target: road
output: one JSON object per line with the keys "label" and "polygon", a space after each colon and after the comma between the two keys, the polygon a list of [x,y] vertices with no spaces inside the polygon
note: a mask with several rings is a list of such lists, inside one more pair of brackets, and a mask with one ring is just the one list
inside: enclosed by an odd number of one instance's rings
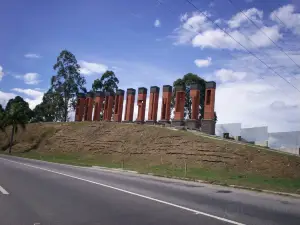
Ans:
{"label": "road", "polygon": [[193,182],[189,182],[124,172],[112,171],[102,169],[77,167],[8,156],[0,156],[0,225],[7,225],[116,225],[122,224],[131,225],[169,225],[189,224],[218,225],[230,224],[241,225],[270,225],[268,224],[300,225],[300,199],[254,192]]}

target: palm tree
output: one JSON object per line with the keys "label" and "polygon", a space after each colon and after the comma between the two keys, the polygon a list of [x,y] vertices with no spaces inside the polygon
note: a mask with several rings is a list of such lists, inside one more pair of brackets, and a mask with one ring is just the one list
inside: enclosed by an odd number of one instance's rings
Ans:
{"label": "palm tree", "polygon": [[27,116],[25,113],[24,107],[22,107],[22,105],[17,103],[13,103],[10,108],[8,112],[7,111],[3,122],[5,127],[10,126],[12,127],[10,142],[9,149],[9,154],[11,154],[11,151],[14,138],[14,134],[17,133],[18,129],[18,127],[22,127],[20,128],[24,129],[26,128],[26,124],[28,120]]}

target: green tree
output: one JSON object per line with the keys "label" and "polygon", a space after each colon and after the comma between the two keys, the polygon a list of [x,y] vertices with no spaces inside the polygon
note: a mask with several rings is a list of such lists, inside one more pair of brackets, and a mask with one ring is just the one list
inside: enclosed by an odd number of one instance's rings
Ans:
{"label": "green tree", "polygon": [[26,120],[27,124],[31,119],[33,116],[33,112],[29,107],[28,101],[27,103],[22,97],[18,96],[17,96],[14,98],[9,100],[6,105],[5,110],[6,114],[7,113],[10,111],[11,107],[14,103],[16,103],[20,105],[24,111],[25,116],[26,114],[27,122]]}
{"label": "green tree", "polygon": [[[199,115],[198,119],[202,119],[204,115],[204,111],[205,93],[205,85],[206,81],[202,78],[195,74],[191,73],[187,73],[187,74],[183,76],[183,78],[176,79],[173,83],[173,93],[171,105],[171,110],[173,110],[175,106],[175,86],[179,85],[183,85],[185,87],[186,91],[185,103],[184,112],[184,116],[190,119],[191,118],[192,106],[192,100],[190,96],[190,89],[192,84],[199,84],[200,86],[200,96]],[[216,114],[215,112],[215,120],[217,119]]]}
{"label": "green tree", "polygon": [[92,85],[93,92],[94,91],[98,91],[111,92],[116,93],[116,92],[118,88],[119,81],[114,72],[112,71],[106,71],[101,77],[100,79],[95,79]]}
{"label": "green tree", "polygon": [[34,116],[31,122],[60,122],[64,120],[64,110],[63,106],[64,104],[62,96],[60,94],[49,89],[44,95],[43,98],[42,102],[34,108],[33,113],[34,111]]}
{"label": "green tree", "polygon": [[4,120],[5,126],[11,126],[11,133],[9,149],[9,154],[11,154],[12,147],[14,139],[14,134],[18,132],[18,127],[20,127],[23,129],[27,128],[26,127],[26,123],[28,122],[28,118],[25,112],[26,112],[23,104],[19,102],[14,102],[12,103],[11,103],[8,111],[6,111]]}
{"label": "green tree", "polygon": [[80,67],[77,61],[75,56],[70,52],[66,50],[63,50],[58,57],[56,63],[53,68],[57,71],[57,75],[53,76],[51,80],[51,87],[52,91],[61,95],[63,101],[62,105],[63,111],[63,121],[68,121],[68,114],[70,109],[75,109],[76,105],[76,98],[77,94],[81,91],[87,91],[84,87],[86,81],[84,77],[80,75]]}
{"label": "green tree", "polygon": [[8,137],[6,131],[6,126],[7,128],[6,121],[6,114],[3,108],[2,107],[1,103],[0,105],[0,131],[4,132],[6,135],[6,137]]}

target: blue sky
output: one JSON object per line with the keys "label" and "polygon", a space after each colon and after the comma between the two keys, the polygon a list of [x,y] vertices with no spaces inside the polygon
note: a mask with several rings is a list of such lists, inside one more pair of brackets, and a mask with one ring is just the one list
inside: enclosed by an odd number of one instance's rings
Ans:
{"label": "blue sky", "polygon": [[[234,6],[226,0],[193,0],[192,2],[215,23],[211,22],[184,0],[129,0],[96,0],[92,1],[66,0],[38,1],[2,0],[0,18],[1,33],[0,38],[0,104],[5,104],[8,99],[19,94],[27,100],[32,108],[40,102],[44,91],[48,89],[51,76],[56,73],[52,68],[60,51],[66,49],[74,53],[82,68],[82,74],[87,78],[87,88],[90,89],[93,81],[107,69],[114,70],[120,81],[120,88],[146,86],[169,84],[186,73],[193,72],[206,79],[218,81],[216,107],[220,123],[242,122],[245,127],[268,125],[271,131],[300,130],[300,93],[251,56],[235,42],[219,30],[216,24],[224,29],[286,79],[300,89],[300,69],[296,64],[300,65],[300,2],[296,0],[267,1],[249,0],[233,0]],[[241,14],[237,14],[242,10],[279,46],[297,63],[295,64]]]}

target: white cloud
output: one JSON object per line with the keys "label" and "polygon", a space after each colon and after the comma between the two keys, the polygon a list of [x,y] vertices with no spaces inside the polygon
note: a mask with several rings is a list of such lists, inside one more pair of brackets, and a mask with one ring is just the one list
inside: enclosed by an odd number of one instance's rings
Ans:
{"label": "white cloud", "polygon": [[28,96],[33,97],[35,98],[40,96],[43,95],[43,92],[38,91],[33,89],[28,89],[16,88],[12,88],[14,89],[10,89],[13,91],[24,94]]}
{"label": "white cloud", "polygon": [[[223,27],[229,34],[228,36],[222,29],[214,27],[212,23],[203,15],[198,13],[193,13],[185,20],[181,20],[180,26],[173,31],[173,34],[169,37],[175,38],[175,44],[190,44],[195,47],[206,48],[237,50],[246,50],[238,43],[240,43],[248,49],[256,49],[273,45],[271,38],[275,43],[283,36],[280,32],[280,28],[278,25],[270,26],[263,26],[261,21],[261,30],[265,31],[266,37],[260,30],[252,28],[250,30],[248,24],[244,23],[248,20],[244,15],[237,14],[228,22],[232,28]],[[253,8],[245,11],[245,13],[254,20],[259,21],[263,16],[262,11]],[[218,18],[215,23],[220,24],[224,19]],[[208,12],[203,12],[206,16],[210,16]]]}
{"label": "white cloud", "polygon": [[5,107],[9,99],[14,98],[16,95],[13,93],[9,93],[0,91],[0,104],[4,107]]}
{"label": "white cloud", "polygon": [[186,44],[190,43],[193,38],[200,32],[204,31],[211,28],[212,24],[206,20],[206,17],[196,12],[193,12],[190,17],[187,13],[182,16],[181,15],[180,21],[181,23],[179,27],[174,30],[173,35],[170,36],[174,38],[175,38],[175,44]]}
{"label": "white cloud", "polygon": [[206,58],[208,59],[197,59],[193,62],[197,65],[196,66],[201,68],[202,67],[207,67],[211,65],[212,64],[211,60],[212,61],[211,57]]}
{"label": "white cloud", "polygon": [[80,74],[88,75],[101,74],[107,71],[108,67],[106,65],[98,63],[88,62],[81,60],[79,63],[81,67],[80,72],[82,73]]}
{"label": "white cloud", "polygon": [[179,16],[181,17],[179,18],[181,22],[185,22],[187,20],[188,16],[188,15],[189,14],[185,13]]}
{"label": "white cloud", "polygon": [[214,3],[213,1],[209,3],[209,7],[211,8],[215,6],[215,1]]}
{"label": "white cloud", "polygon": [[[10,90],[19,93],[24,94],[25,96],[24,100],[28,102],[31,109],[34,109],[34,107],[42,102],[42,99],[44,94],[43,92],[32,89],[31,89],[14,88]],[[29,97],[26,97],[27,96]]]}
{"label": "white cloud", "polygon": [[3,69],[1,65],[0,66],[0,81],[1,81],[4,75]]}
{"label": "white cloud", "polygon": [[42,57],[38,54],[32,53],[28,53],[23,56],[26,58],[38,59]]}
{"label": "white cloud", "polygon": [[26,73],[23,78],[25,83],[31,85],[35,85],[41,82],[40,81],[39,79],[38,81],[39,75],[38,73]]}
{"label": "white cloud", "polygon": [[268,125],[269,132],[287,131],[294,130],[300,130],[300,123],[299,119],[300,111],[300,99],[290,97],[283,93],[290,92],[290,87],[283,86],[281,91],[270,86],[270,84],[261,80],[257,79],[252,81],[242,81],[219,84],[216,90],[216,110],[219,123],[224,123],[241,122],[243,127],[251,127]]}
{"label": "white cloud", "polygon": [[228,69],[219,69],[221,70],[217,70],[215,73],[216,78],[220,80],[221,82],[225,82],[234,81],[243,80],[246,76],[247,74],[244,72],[236,72],[232,70]]}
{"label": "white cloud", "polygon": [[295,8],[293,5],[289,4],[290,5],[286,5],[274,11],[270,14],[270,18],[274,21],[275,21],[280,25],[286,26],[287,28],[292,30],[294,34],[300,35],[300,13],[295,13]]}
{"label": "white cloud", "polygon": [[233,16],[228,22],[229,27],[232,28],[237,28],[241,26],[244,22],[250,23],[250,21],[249,19],[253,20],[255,22],[260,22],[263,17],[263,11],[259,10],[255,8],[251,8],[242,12],[240,12]]}
{"label": "white cloud", "polygon": [[39,78],[39,74],[37,73],[27,73],[23,75],[14,75],[12,76],[16,78],[17,79],[25,80],[24,81],[24,83],[30,85],[35,85],[40,83],[42,81],[37,78]]}
{"label": "white cloud", "polygon": [[[195,36],[192,41],[192,45],[195,47],[208,48],[227,49],[234,50],[234,49],[241,50],[246,50],[238,43],[240,43],[248,49],[256,49],[262,47],[267,47],[273,44],[269,37],[275,42],[279,40],[282,36],[279,31],[279,26],[273,26],[271,27],[264,27],[260,29],[265,32],[268,37],[267,37],[259,30],[249,35],[248,34],[248,38],[241,33],[240,31],[236,30],[229,32],[229,33],[233,38],[224,33],[222,30],[218,29],[213,30],[213,29],[205,31]],[[251,43],[249,39],[253,41]]]}
{"label": "white cloud", "polygon": [[154,23],[154,26],[157,27],[161,27],[161,23],[159,19],[156,19]]}

